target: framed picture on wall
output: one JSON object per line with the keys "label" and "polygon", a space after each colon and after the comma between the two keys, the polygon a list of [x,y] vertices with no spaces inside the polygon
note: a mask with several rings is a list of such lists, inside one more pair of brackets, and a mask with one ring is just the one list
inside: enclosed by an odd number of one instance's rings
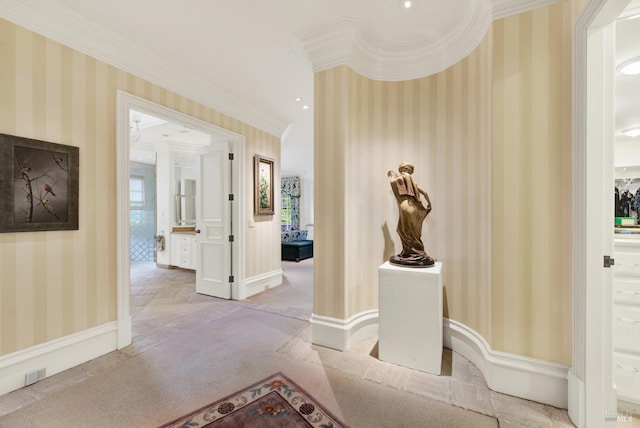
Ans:
{"label": "framed picture on wall", "polygon": [[0,232],[50,231],[57,230],[78,230],[79,165],[79,148],[70,146],[4,134],[0,134]]}
{"label": "framed picture on wall", "polygon": [[254,159],[254,205],[255,215],[273,215],[275,211],[274,208],[274,160],[267,157],[255,154]]}

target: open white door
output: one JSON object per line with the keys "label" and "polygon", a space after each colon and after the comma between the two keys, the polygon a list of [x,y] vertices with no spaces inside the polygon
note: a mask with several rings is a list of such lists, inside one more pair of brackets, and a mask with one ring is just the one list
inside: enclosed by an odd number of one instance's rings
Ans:
{"label": "open white door", "polygon": [[231,299],[231,204],[229,197],[231,186],[229,151],[226,144],[214,143],[199,153],[197,169],[198,176],[196,194],[196,229],[197,233],[196,246],[196,292],[225,299]]}

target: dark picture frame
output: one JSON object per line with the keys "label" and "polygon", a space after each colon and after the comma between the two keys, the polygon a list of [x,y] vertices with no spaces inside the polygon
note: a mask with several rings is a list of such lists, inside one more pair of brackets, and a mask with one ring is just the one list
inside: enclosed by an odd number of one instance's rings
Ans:
{"label": "dark picture frame", "polygon": [[39,231],[78,230],[79,168],[79,148],[71,146],[5,134],[0,134],[0,233]]}
{"label": "dark picture frame", "polygon": [[274,160],[265,156],[256,154],[254,157],[254,205],[255,215],[274,215],[275,211],[274,204]]}

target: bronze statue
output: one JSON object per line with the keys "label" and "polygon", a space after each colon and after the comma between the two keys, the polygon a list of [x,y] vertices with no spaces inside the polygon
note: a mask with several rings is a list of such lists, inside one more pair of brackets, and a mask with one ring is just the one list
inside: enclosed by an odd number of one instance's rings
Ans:
{"label": "bronze statue", "polygon": [[[414,166],[406,162],[399,165],[399,175],[390,170],[387,175],[392,189],[397,201],[399,210],[399,218],[397,230],[402,242],[402,252],[391,257],[389,261],[394,264],[415,267],[429,267],[435,264],[434,260],[425,252],[424,245],[421,239],[423,222],[432,209],[431,202],[428,194],[417,185],[411,175],[414,170]],[[420,193],[426,198],[426,209],[421,200]]]}

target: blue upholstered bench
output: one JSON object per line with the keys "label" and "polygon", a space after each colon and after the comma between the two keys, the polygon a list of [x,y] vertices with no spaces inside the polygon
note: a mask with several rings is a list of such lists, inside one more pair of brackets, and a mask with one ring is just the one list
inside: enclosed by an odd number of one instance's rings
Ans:
{"label": "blue upholstered bench", "polygon": [[282,242],[281,245],[281,259],[286,260],[299,262],[301,260],[307,259],[313,257],[313,240],[296,240],[298,241]]}

